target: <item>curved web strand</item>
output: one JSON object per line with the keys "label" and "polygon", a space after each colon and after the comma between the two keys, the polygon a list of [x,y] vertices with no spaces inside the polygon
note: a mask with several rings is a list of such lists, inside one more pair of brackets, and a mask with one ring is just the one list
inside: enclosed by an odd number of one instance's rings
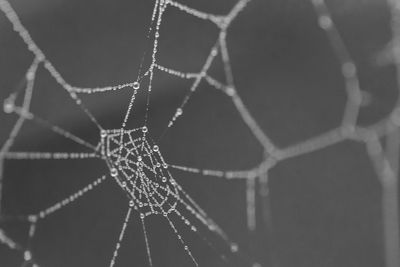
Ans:
{"label": "curved web strand", "polygon": [[226,32],[222,30],[219,40],[219,45],[221,52],[223,62],[224,70],[228,84],[225,89],[226,93],[230,96],[236,108],[243,120],[249,128],[251,132],[256,138],[264,148],[265,151],[272,156],[275,150],[276,150],[275,146],[268,136],[263,132],[261,128],[251,114],[239,96],[236,90],[234,83],[233,74],[226,42]]}
{"label": "curved web strand", "polygon": [[[0,214],[1,216],[2,204],[2,192],[4,160],[8,152],[13,145],[16,137],[20,131],[24,122],[25,122],[25,117],[20,116],[11,131],[8,138],[3,145],[0,150]],[[23,111],[28,111],[30,108],[32,93],[34,86],[34,82],[37,68],[38,68],[39,61],[36,57],[32,64],[29,68],[25,76],[27,81],[22,107]],[[5,100],[4,106],[5,112],[11,112],[14,106],[14,102],[18,92],[12,94],[9,98]]]}
{"label": "curved web strand", "polygon": [[400,249],[400,237],[399,224],[400,220],[399,209],[399,160],[400,138],[400,127],[395,131],[394,131],[387,136],[386,144],[385,155],[390,166],[391,171],[384,171],[380,174],[381,178],[383,191],[382,200],[382,213],[384,228],[384,235],[385,261],[388,267],[396,266],[400,264],[400,257],[399,253]]}
{"label": "curved web strand", "polygon": [[[2,217],[2,192],[3,176],[4,160],[8,159],[8,154],[10,149],[13,145],[17,136],[21,129],[25,121],[24,117],[20,116],[11,131],[8,138],[1,148],[0,151],[0,217]],[[26,113],[30,108],[31,102],[37,70],[40,62],[36,57],[33,62],[26,72],[25,77],[26,83],[25,92],[21,109]],[[35,232],[36,226],[36,221],[32,220],[30,223],[27,246],[24,248],[13,240],[4,234],[1,229],[1,243],[5,244],[10,248],[16,250],[24,250],[24,264],[33,262],[30,250],[31,242],[33,238]],[[11,113],[14,108],[16,99],[22,88],[21,86],[14,92],[5,100],[3,108],[6,113]]]}
{"label": "curved web strand", "polygon": [[43,62],[44,67],[57,82],[68,92],[70,96],[81,109],[101,131],[102,128],[96,119],[89,111],[84,105],[81,100],[75,92],[71,91],[72,86],[67,83],[51,62],[47,59],[42,51],[36,44],[33,40],[26,28],[24,27],[15,11],[11,6],[8,1],[4,0],[0,0],[0,9],[6,16],[13,26],[14,31],[17,32],[25,43],[28,49],[34,54],[36,59]]}
{"label": "curved web strand", "polygon": [[363,94],[360,88],[356,65],[349,52],[337,28],[333,22],[330,12],[324,0],[311,0],[318,17],[318,24],[321,29],[325,31],[336,57],[340,64],[342,76],[343,76],[347,95],[347,100],[342,121],[342,125],[343,129],[351,132],[354,131],[357,120],[362,103]]}
{"label": "curved web strand", "polygon": [[391,21],[392,37],[393,61],[396,67],[397,77],[397,90],[398,96],[396,105],[391,115],[392,123],[397,126],[397,129],[387,135],[385,153],[387,159],[387,163],[390,167],[391,171],[385,171],[381,174],[382,186],[383,190],[382,195],[382,213],[384,228],[384,240],[385,262],[387,267],[400,266],[400,232],[399,227],[400,223],[399,204],[399,170],[400,136],[400,65],[400,5],[398,1],[389,0],[388,2],[390,7],[392,20]]}

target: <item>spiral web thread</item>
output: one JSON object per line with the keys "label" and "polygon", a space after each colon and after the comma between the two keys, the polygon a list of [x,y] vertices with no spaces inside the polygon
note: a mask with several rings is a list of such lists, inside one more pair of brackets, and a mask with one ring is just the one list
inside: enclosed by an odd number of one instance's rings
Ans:
{"label": "spiral web thread", "polygon": [[[347,100],[341,124],[336,128],[325,133],[286,148],[278,148],[264,132],[253,118],[238,94],[230,62],[226,39],[228,28],[252,0],[239,0],[233,7],[228,14],[216,15],[197,10],[172,0],[156,0],[147,37],[153,39],[150,67],[143,72],[143,59],[140,66],[137,81],[105,87],[84,88],[71,85],[66,81],[36,44],[7,0],[0,0],[0,8],[34,56],[33,62],[26,72],[22,106],[15,105],[16,96],[22,91],[13,92],[4,102],[4,112],[15,113],[18,119],[0,150],[0,203],[1,205],[4,161],[11,160],[73,160],[98,159],[106,163],[110,171],[76,192],[49,207],[30,215],[7,215],[0,211],[0,219],[5,220],[23,220],[30,225],[27,244],[22,245],[10,238],[4,230],[0,229],[0,243],[22,253],[26,263],[39,266],[31,252],[30,244],[35,235],[36,225],[42,220],[79,199],[88,192],[93,190],[109,177],[113,178],[127,195],[129,202],[128,209],[114,251],[111,255],[110,266],[114,266],[118,258],[118,253],[133,210],[139,214],[144,235],[149,266],[153,266],[150,246],[145,223],[145,217],[156,214],[164,217],[194,265],[198,265],[195,255],[179,232],[173,220],[180,220],[208,244],[213,248],[212,243],[198,232],[197,225],[204,226],[228,245],[232,253],[242,253],[237,244],[230,240],[224,232],[184,190],[170,174],[169,168],[228,180],[241,179],[246,180],[247,210],[247,221],[249,230],[256,230],[256,197],[268,198],[268,173],[275,166],[284,160],[314,152],[347,140],[365,144],[367,152],[382,187],[382,210],[385,263],[387,267],[400,267],[399,253],[398,174],[399,170],[400,118],[400,3],[395,0],[388,0],[392,18],[391,23],[393,37],[390,51],[392,62],[397,67],[398,89],[398,99],[392,111],[388,117],[368,127],[357,126],[359,112],[363,102],[364,93],[359,83],[356,65],[331,17],[330,12],[324,0],[309,0],[314,7],[319,27],[324,31],[340,65],[347,95]],[[174,114],[167,124],[166,131],[172,127],[184,113],[185,107],[202,81],[227,95],[232,101],[240,116],[264,150],[264,159],[251,169],[230,171],[224,170],[210,170],[172,164],[165,161],[154,141],[148,137],[147,121],[153,80],[156,70],[184,79],[192,81],[192,85]],[[205,21],[213,23],[219,30],[218,37],[199,73],[188,73],[168,68],[157,61],[158,43],[163,15],[167,8],[174,8]],[[100,140],[98,144],[94,145],[32,113],[30,105],[38,68],[44,68],[69,95],[96,126],[99,130]],[[32,121],[82,146],[90,151],[73,153],[63,152],[28,152],[10,151],[22,126],[26,120]],[[134,89],[120,129],[104,129],[82,102],[79,95],[84,94],[95,94]],[[140,83],[144,79],[148,79],[145,124],[139,129],[126,129],[126,125],[131,113],[137,91],[142,89]],[[207,72],[218,54],[221,54],[226,83],[217,80]],[[257,262],[249,261],[249,265],[260,266]],[[222,259],[226,261],[226,255],[219,254]],[[258,191],[256,185],[257,180],[259,184]],[[380,142],[384,137],[385,143]]]}

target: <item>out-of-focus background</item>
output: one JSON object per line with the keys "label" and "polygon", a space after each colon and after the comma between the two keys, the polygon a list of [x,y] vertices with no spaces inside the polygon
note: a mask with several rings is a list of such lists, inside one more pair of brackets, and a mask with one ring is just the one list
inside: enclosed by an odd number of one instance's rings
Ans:
{"label": "out-of-focus background", "polygon": [[[270,171],[271,222],[263,221],[261,199],[257,204],[257,230],[250,233],[246,226],[245,181],[228,181],[175,171],[173,176],[245,252],[264,266],[328,267],[383,266],[381,206],[381,188],[362,144],[345,142],[320,151],[282,162]],[[233,23],[227,39],[238,93],[266,134],[280,147],[285,147],[338,127],[342,118],[346,97],[339,64],[323,31],[318,27],[315,12],[308,0],[253,0]],[[36,42],[69,83],[83,87],[103,86],[135,81],[142,53],[152,48],[146,37],[154,1],[100,0],[14,0],[10,2]],[[160,149],[167,161],[174,164],[201,168],[225,170],[253,168],[262,160],[263,151],[242,120],[228,97],[203,82],[188,104],[183,115],[159,143]],[[107,266],[115,246],[127,207],[125,196],[111,179],[96,190],[40,223],[31,248],[40,266]],[[335,23],[359,69],[361,88],[370,95],[370,103],[361,110],[360,124],[369,125],[385,117],[392,109],[396,96],[396,80],[394,68],[377,57],[391,39],[389,10],[384,0],[333,0],[327,1]],[[54,161],[6,161],[3,206],[5,214],[28,214],[47,207],[80,188],[107,171],[103,162],[94,160]],[[161,25],[158,61],[161,65],[186,72],[199,72],[218,35],[216,26],[170,7],[166,12]],[[67,93],[41,68],[35,85],[31,110],[52,123],[94,143],[98,141],[98,133],[87,117],[74,104]],[[32,57],[3,14],[0,14],[0,99],[5,99],[19,84],[31,62]],[[190,82],[156,71],[149,116],[150,135],[157,140],[190,87]],[[148,227],[154,266],[192,266],[190,261],[164,219],[149,218]],[[129,89],[116,92],[83,96],[84,103],[104,127],[110,129],[120,127],[130,94]],[[14,151],[84,151],[80,147],[27,121],[16,141]],[[118,259],[118,266],[147,266],[144,239],[138,215],[134,214]],[[227,265],[201,239],[188,234],[187,242],[201,266],[245,266],[246,261],[233,257]],[[186,5],[209,13],[226,14],[237,0],[201,1],[185,1]],[[20,266],[23,257],[0,245],[0,266]],[[145,103],[144,89],[135,103],[130,128],[142,126]],[[23,245],[27,236],[27,224],[3,223],[2,227]],[[17,116],[2,114],[0,118],[0,143],[4,142]],[[223,79],[221,64],[217,60],[209,72],[216,78]]]}

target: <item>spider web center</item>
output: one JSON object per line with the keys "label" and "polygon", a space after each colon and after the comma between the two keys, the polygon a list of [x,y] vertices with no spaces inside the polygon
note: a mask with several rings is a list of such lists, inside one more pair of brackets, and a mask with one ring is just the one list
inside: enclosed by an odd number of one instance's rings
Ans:
{"label": "spider web center", "polygon": [[125,192],[130,200],[130,205],[136,210],[145,215],[156,214],[168,214],[174,210],[179,199],[179,193],[178,186],[168,170],[168,166],[162,156],[159,148],[148,136],[146,127],[129,130],[117,129],[102,131],[101,135],[103,147],[102,151],[106,158],[110,167],[110,173]]}

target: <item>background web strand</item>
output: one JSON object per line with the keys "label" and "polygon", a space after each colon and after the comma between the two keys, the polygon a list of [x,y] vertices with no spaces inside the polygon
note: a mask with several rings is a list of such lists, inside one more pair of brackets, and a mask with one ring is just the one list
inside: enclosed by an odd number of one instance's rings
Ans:
{"label": "background web strand", "polygon": [[115,265],[117,257],[118,257],[119,250],[121,246],[121,244],[125,235],[125,232],[131,216],[132,209],[130,206],[125,217],[123,225],[119,236],[116,245],[115,249],[113,253],[111,261],[109,266],[112,267]]}
{"label": "background web strand", "polygon": [[[1,216],[2,204],[3,178],[4,169],[4,161],[6,154],[10,149],[13,145],[16,137],[21,129],[25,119],[24,117],[20,116],[11,131],[8,138],[2,146],[0,150],[0,214]],[[25,76],[26,76],[27,81],[23,103],[22,109],[26,111],[29,110],[30,106],[36,73],[38,67],[39,61],[35,58],[32,64],[29,68]],[[5,101],[13,101],[11,102],[6,102],[5,105],[11,105],[9,112],[13,108],[15,99],[8,99]]]}

